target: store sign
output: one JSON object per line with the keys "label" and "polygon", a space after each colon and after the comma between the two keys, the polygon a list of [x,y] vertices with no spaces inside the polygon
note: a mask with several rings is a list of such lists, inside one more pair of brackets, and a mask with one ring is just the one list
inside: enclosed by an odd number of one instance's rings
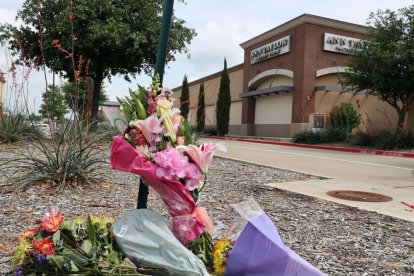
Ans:
{"label": "store sign", "polygon": [[250,55],[251,63],[252,64],[280,55],[290,52],[291,48],[291,37],[290,35],[260,47],[252,50]]}
{"label": "store sign", "polygon": [[349,54],[350,49],[354,46],[355,42],[358,42],[362,40],[360,39],[349,37],[334,34],[326,33],[324,35],[324,50],[326,51],[337,52],[347,54]]}

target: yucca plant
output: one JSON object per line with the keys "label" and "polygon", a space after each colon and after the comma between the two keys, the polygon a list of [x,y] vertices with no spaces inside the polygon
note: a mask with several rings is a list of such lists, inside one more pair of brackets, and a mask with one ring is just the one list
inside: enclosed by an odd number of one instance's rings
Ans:
{"label": "yucca plant", "polygon": [[23,137],[22,127],[21,127],[24,122],[23,116],[19,115],[4,115],[2,121],[0,121],[0,141],[7,143],[12,143],[21,140]]}
{"label": "yucca plant", "polygon": [[22,114],[16,113],[17,114],[4,115],[0,123],[0,142],[8,143],[12,143],[27,139],[33,140],[37,136],[43,137],[43,135],[39,129],[30,122],[28,122]]}
{"label": "yucca plant", "polygon": [[55,138],[48,142],[38,138],[27,151],[20,156],[1,160],[0,168],[4,170],[13,169],[14,172],[19,172],[19,175],[13,175],[9,180],[9,184],[10,190],[17,190],[36,183],[47,181],[54,183],[60,188],[64,187],[68,184],[75,184],[79,182],[90,182],[91,179],[98,176],[98,170],[99,165],[105,162],[97,145],[101,140],[101,136],[92,136],[88,135],[89,127],[78,120],[64,122],[60,129],[59,134]]}

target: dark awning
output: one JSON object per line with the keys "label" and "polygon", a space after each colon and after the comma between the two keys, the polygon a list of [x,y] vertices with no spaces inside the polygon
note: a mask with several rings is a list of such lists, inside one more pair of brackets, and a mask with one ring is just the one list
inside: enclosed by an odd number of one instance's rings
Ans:
{"label": "dark awning", "polygon": [[277,86],[275,87],[274,87],[258,90],[248,92],[240,93],[240,98],[254,98],[264,96],[278,95],[278,94],[291,92],[293,90],[293,86]]}
{"label": "dark awning", "polygon": [[346,93],[361,94],[366,94],[367,92],[367,90],[356,91],[341,87],[342,86],[316,86],[315,89],[315,91],[326,91],[326,92],[330,91],[342,93]]}

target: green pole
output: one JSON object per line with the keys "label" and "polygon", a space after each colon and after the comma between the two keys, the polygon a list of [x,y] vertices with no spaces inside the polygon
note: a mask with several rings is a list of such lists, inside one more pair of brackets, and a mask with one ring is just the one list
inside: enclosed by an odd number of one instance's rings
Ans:
{"label": "green pole", "polygon": [[[166,57],[167,47],[173,9],[174,0],[165,0],[164,3],[162,20],[160,37],[157,50],[156,65],[154,74],[159,75],[161,84],[162,86]],[[137,209],[147,209],[148,192],[149,193],[147,185],[143,181],[141,177],[140,182],[137,203]]]}
{"label": "green pole", "polygon": [[173,10],[174,0],[165,0],[164,3],[161,30],[160,37],[157,50],[157,54],[155,70],[155,75],[158,74],[160,78],[160,82],[162,86],[163,81],[163,77],[165,65],[167,48],[170,29],[171,21]]}

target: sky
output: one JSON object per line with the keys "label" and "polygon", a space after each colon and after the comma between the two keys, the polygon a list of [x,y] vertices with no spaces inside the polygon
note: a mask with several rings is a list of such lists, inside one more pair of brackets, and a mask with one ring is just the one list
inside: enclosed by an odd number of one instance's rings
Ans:
{"label": "sky", "polygon": [[[243,51],[239,44],[305,13],[358,24],[365,25],[370,12],[387,9],[396,10],[413,4],[413,0],[349,0],[345,1],[329,0],[224,0],[188,0],[184,3],[176,0],[174,4],[174,11],[176,16],[186,21],[186,26],[196,30],[197,35],[189,46],[191,58],[189,60],[185,54],[176,56],[176,61],[169,63],[165,70],[164,81],[163,83],[165,87],[173,88],[181,85],[185,73],[190,82],[222,70],[225,57],[229,68],[243,62]],[[141,75],[130,82],[125,81],[122,76],[113,76],[110,82],[105,80],[105,88],[110,100],[116,100],[116,96],[124,96],[128,94],[128,88],[135,90],[138,84],[146,86],[151,83],[151,78],[145,75]],[[41,101],[41,94],[45,87],[45,78],[42,72],[31,72],[28,85],[29,105],[30,111],[37,111]],[[25,0],[0,0],[0,23],[18,24],[15,20],[15,16]],[[0,48],[0,69],[7,72],[7,63],[6,52],[5,48]],[[50,84],[52,76],[48,75],[48,81]]]}

